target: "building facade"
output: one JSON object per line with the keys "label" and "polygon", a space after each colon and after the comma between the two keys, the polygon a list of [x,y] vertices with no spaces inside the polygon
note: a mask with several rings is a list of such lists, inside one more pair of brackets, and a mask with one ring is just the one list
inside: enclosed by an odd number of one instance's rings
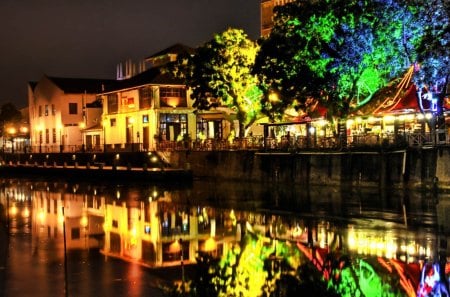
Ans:
{"label": "building facade", "polygon": [[86,79],[50,77],[45,75],[37,82],[28,84],[28,98],[30,129],[31,152],[66,152],[84,150],[86,146],[83,136],[83,131],[88,128],[96,125],[101,119],[101,105],[94,103],[97,99],[96,94],[100,92],[112,80]]}
{"label": "building facade", "polygon": [[276,6],[284,5],[287,3],[293,2],[295,0],[261,0],[261,29],[260,27],[261,36],[265,37],[269,35],[271,30],[273,26],[273,17],[274,13],[273,11]]}

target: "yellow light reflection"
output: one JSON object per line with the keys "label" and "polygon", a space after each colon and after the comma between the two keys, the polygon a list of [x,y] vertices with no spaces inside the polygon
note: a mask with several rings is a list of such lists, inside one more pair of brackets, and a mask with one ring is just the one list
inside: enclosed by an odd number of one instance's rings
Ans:
{"label": "yellow light reflection", "polygon": [[30,210],[26,207],[22,212],[22,217],[24,218],[28,218],[30,215]]}
{"label": "yellow light reflection", "polygon": [[214,238],[211,237],[209,238],[205,241],[205,250],[206,252],[210,252],[216,250],[216,240],[215,242]]}
{"label": "yellow light reflection", "polygon": [[88,222],[88,218],[86,216],[82,216],[84,217],[81,217],[80,221],[80,225],[85,228],[86,226],[87,228]]}
{"label": "yellow light reflection", "polygon": [[44,224],[45,220],[45,214],[43,210],[40,210],[38,214],[38,218],[40,223],[43,224]]}
{"label": "yellow light reflection", "polygon": [[15,216],[17,215],[18,211],[17,207],[14,205],[12,206],[11,206],[9,211],[10,215],[14,217]]}

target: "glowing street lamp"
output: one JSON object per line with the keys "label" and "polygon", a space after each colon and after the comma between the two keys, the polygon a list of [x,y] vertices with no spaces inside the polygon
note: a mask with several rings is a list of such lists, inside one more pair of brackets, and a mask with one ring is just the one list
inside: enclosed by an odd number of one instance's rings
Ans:
{"label": "glowing street lamp", "polygon": [[11,127],[9,128],[8,129],[8,134],[10,135],[11,139],[11,153],[14,153],[14,136],[16,133],[16,129],[15,127]]}
{"label": "glowing street lamp", "polygon": [[60,149],[60,153],[64,152],[63,151],[63,147],[62,132],[62,125],[60,124],[59,123],[57,127],[59,131],[59,137]]}
{"label": "glowing street lamp", "polygon": [[134,117],[129,117],[128,120],[128,126],[131,130],[130,136],[131,146],[131,150],[134,151],[134,124],[135,120]]}
{"label": "glowing street lamp", "polygon": [[25,139],[28,138],[28,127],[26,126],[21,126],[20,128],[20,132],[23,138],[22,141],[22,148],[21,148],[25,153],[26,151],[26,146]]}
{"label": "glowing street lamp", "polygon": [[106,119],[102,121],[103,137],[103,151],[105,154],[106,150],[106,146],[107,148],[106,141],[106,129],[107,121]]}
{"label": "glowing street lamp", "polygon": [[39,153],[43,152],[42,151],[42,134],[43,128],[40,124],[37,128],[38,135],[39,139]]}
{"label": "glowing street lamp", "polygon": [[85,129],[86,125],[84,122],[81,122],[79,125],[82,141],[82,148],[81,148],[84,153],[85,150],[84,138],[84,134],[83,130]]}

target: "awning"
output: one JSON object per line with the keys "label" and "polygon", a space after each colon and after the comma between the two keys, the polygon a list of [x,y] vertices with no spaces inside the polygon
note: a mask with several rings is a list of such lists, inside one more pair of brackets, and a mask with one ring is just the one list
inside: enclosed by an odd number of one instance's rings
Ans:
{"label": "awning", "polygon": [[374,114],[385,114],[412,113],[416,113],[421,112],[421,108],[420,108],[415,84],[410,84],[409,88],[406,89],[401,95],[396,98],[389,100],[389,98],[386,100],[375,109]]}

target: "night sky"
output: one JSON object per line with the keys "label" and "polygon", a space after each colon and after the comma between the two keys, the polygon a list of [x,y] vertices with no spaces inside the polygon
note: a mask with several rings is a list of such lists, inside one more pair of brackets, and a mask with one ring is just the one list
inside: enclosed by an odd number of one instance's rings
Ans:
{"label": "night sky", "polygon": [[27,106],[27,85],[29,81],[38,81],[43,75],[80,78],[115,78],[117,64],[131,58],[135,62],[177,43],[182,43],[192,47],[198,46],[212,38],[214,34],[225,30],[229,27],[244,29],[251,39],[259,38],[260,13],[259,0],[128,0],[0,0],[0,38],[1,42],[0,51],[0,105],[10,101],[19,108]]}

